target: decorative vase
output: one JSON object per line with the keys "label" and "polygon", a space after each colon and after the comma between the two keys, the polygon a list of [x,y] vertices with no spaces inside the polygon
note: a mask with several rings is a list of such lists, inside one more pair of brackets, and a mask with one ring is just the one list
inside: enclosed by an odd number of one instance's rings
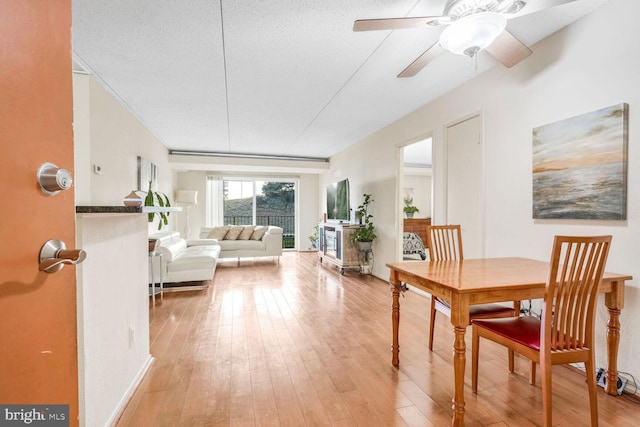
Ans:
{"label": "decorative vase", "polygon": [[413,212],[406,212],[406,217],[409,218],[413,218],[414,214]]}
{"label": "decorative vase", "polygon": [[132,191],[127,195],[125,196],[123,201],[125,206],[142,206],[143,201],[141,197],[137,195],[136,191]]}

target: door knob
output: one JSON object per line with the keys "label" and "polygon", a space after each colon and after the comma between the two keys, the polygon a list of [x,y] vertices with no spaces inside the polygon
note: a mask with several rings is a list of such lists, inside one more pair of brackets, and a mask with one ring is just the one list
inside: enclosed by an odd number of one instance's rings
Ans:
{"label": "door knob", "polygon": [[63,190],[71,189],[72,181],[71,174],[65,169],[60,168],[54,164],[50,163],[45,163],[40,166],[37,174],[37,178],[43,192],[48,195],[54,195]]}
{"label": "door knob", "polygon": [[48,273],[54,273],[62,269],[65,264],[70,265],[75,265],[83,262],[86,258],[86,252],[81,249],[67,249],[65,243],[56,239],[51,239],[44,244],[40,250],[39,263],[39,270]]}

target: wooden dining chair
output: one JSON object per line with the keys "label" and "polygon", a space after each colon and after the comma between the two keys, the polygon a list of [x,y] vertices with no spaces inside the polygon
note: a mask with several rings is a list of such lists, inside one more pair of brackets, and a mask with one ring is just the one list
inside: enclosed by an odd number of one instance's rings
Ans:
{"label": "wooden dining chair", "polygon": [[505,346],[509,349],[509,370],[513,373],[513,356],[515,351],[541,366],[544,426],[552,426],[552,390],[551,381],[552,365],[584,362],[587,378],[592,426],[598,426],[597,398],[595,374],[594,333],[594,317],[599,285],[603,275],[612,236],[582,237],[555,236],[548,275],[541,319],[531,316],[507,319],[477,320],[472,321],[472,391],[477,393],[479,348],[480,336]]}
{"label": "wooden dining chair", "polygon": [[[463,260],[463,255],[462,242],[460,225],[432,225],[427,227],[427,244],[431,261],[458,260]],[[480,304],[470,306],[469,313],[470,320],[475,319],[501,317],[508,317],[519,316],[520,306],[520,302],[514,302],[513,307],[495,303],[489,304]],[[429,351],[433,350],[434,325],[437,311],[451,317],[451,309],[448,302],[432,295],[431,300],[429,334]]]}

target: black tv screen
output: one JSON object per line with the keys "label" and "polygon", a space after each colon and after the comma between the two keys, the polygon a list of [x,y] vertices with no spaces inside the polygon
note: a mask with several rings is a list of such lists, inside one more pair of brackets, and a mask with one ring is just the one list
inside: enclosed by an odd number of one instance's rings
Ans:
{"label": "black tv screen", "polygon": [[345,179],[331,184],[327,186],[327,219],[329,220],[350,221],[349,195],[349,184],[348,179]]}

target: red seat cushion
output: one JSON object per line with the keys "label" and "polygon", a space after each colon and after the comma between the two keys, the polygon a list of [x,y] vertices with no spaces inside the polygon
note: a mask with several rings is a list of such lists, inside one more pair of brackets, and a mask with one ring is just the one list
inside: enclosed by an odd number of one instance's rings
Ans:
{"label": "red seat cushion", "polygon": [[523,345],[538,351],[540,350],[540,341],[541,321],[537,317],[529,316],[492,319],[473,320],[470,324],[485,329],[503,337],[510,339]]}

